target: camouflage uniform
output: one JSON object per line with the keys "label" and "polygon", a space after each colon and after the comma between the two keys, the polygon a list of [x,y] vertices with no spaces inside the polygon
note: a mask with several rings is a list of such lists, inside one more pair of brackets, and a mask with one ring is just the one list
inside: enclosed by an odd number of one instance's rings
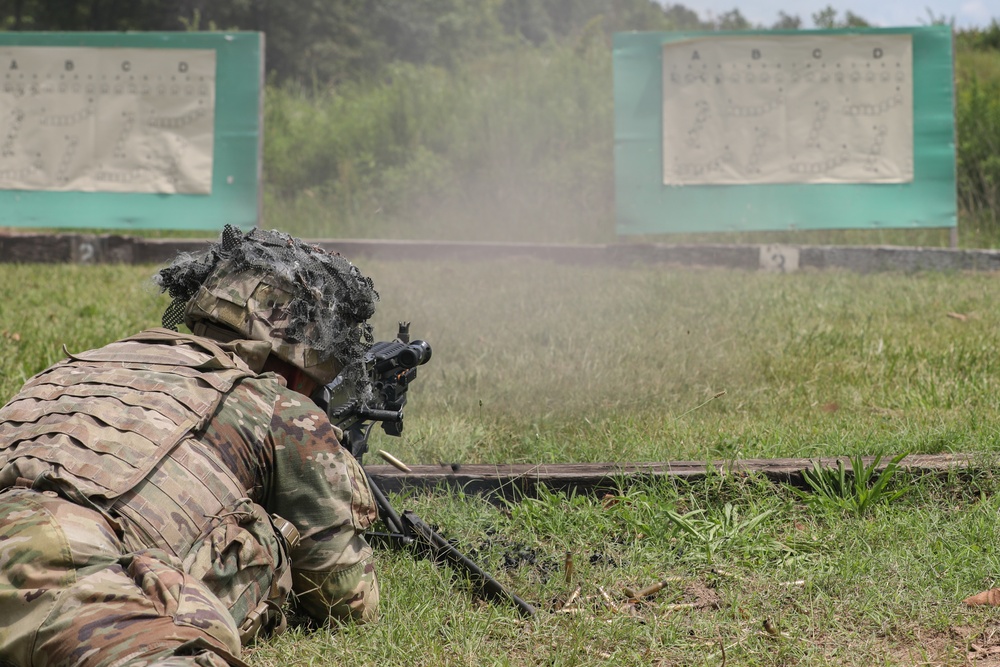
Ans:
{"label": "camouflage uniform", "polygon": [[67,665],[86,667],[136,665],[239,665],[240,647],[259,631],[283,628],[281,609],[291,588],[301,609],[319,621],[373,618],[379,602],[371,551],[361,534],[377,517],[371,493],[357,462],[339,444],[340,432],[305,397],[286,388],[280,376],[261,372],[271,344],[243,339],[224,344],[206,338],[157,329],[67,359],[35,376],[0,412],[0,658],[20,667]]}

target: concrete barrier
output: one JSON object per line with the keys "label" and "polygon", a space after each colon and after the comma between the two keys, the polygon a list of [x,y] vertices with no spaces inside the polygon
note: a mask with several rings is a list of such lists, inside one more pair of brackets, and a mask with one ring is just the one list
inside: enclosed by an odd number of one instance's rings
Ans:
{"label": "concrete barrier", "polygon": [[[880,246],[811,246],[752,244],[670,244],[664,243],[550,244],[340,239],[319,239],[313,241],[316,245],[339,252],[350,259],[475,261],[527,257],[562,263],[589,265],[598,264],[624,265],[643,264],[718,267],[789,272],[806,269],[840,269],[859,272],[900,271],[1000,271],[1000,250],[984,250]],[[199,252],[209,243],[203,239],[153,239],[115,235],[14,233],[0,236],[0,263],[97,263],[164,264],[181,252]]]}

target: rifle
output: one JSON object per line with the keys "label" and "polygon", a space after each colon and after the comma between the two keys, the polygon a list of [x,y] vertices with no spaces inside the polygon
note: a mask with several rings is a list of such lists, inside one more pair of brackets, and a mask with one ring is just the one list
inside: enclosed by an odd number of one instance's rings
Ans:
{"label": "rifle", "polygon": [[[316,392],[312,399],[344,433],[343,444],[361,464],[368,449],[369,436],[375,424],[380,423],[384,432],[391,436],[400,436],[403,428],[403,409],[407,400],[407,390],[417,374],[417,367],[428,362],[432,353],[430,345],[422,340],[410,341],[409,322],[400,322],[396,340],[375,342],[366,355],[365,360],[374,397],[365,403],[354,395],[353,387],[347,387],[340,376]],[[465,574],[477,593],[488,601],[512,603],[523,617],[535,615],[534,607],[509,591],[411,511],[397,513],[369,473],[364,471],[387,532],[368,531],[366,535],[372,542],[386,544],[394,548],[402,548],[440,564],[446,564]]]}

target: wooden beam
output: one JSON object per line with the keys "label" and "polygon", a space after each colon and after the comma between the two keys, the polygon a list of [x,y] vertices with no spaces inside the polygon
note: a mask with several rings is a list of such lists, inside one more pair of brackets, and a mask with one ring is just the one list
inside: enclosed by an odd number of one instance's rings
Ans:
{"label": "wooden beam", "polygon": [[[388,492],[437,487],[459,489],[471,494],[495,495],[511,499],[534,496],[541,486],[551,490],[591,493],[613,492],[656,479],[696,480],[703,479],[712,474],[745,475],[758,474],[776,482],[803,485],[802,471],[812,467],[814,460],[825,466],[835,467],[841,459],[849,471],[852,463],[845,457],[827,457],[818,459],[786,458],[703,462],[691,461],[632,463],[472,465],[410,465],[411,472],[407,473],[389,465],[366,465],[365,469],[382,489]],[[907,456],[900,464],[901,468],[911,474],[966,472],[988,464],[970,455],[955,454]],[[871,465],[875,457],[862,457],[866,465]],[[887,462],[885,456],[877,469],[884,469]],[[369,456],[373,461],[376,455],[370,452]]]}

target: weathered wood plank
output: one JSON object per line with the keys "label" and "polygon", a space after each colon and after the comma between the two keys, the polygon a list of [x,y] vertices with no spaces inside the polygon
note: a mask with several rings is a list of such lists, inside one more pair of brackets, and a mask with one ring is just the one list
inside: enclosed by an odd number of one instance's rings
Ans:
{"label": "weathered wood plank", "polygon": [[[638,463],[471,465],[410,465],[411,472],[407,473],[389,465],[366,465],[366,469],[383,491],[394,492],[415,488],[450,487],[474,494],[497,495],[512,498],[535,495],[540,486],[552,490],[592,493],[614,491],[645,481],[661,478],[688,480],[704,479],[707,475],[722,473],[739,475],[760,474],[773,481],[802,485],[802,471],[812,467],[814,461],[834,468],[841,459],[850,471],[850,462],[841,456],[815,459],[789,458],[702,462],[688,461]],[[910,455],[901,462],[901,467],[912,474],[955,472],[967,471],[988,465],[987,461],[963,454]],[[874,462],[874,457],[863,457],[867,466]],[[888,460],[884,459],[878,468],[883,470]]]}

